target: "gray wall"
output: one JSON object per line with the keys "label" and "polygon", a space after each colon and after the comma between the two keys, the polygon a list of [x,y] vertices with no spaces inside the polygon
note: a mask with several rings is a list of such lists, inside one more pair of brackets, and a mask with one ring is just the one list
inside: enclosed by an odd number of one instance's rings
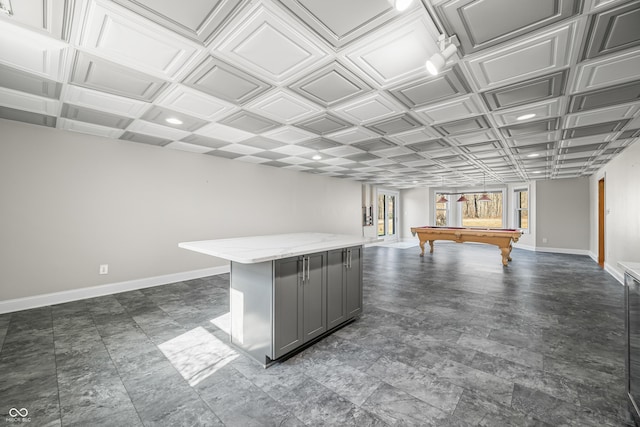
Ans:
{"label": "gray wall", "polygon": [[[328,232],[361,235],[361,183],[179,151],[13,122],[0,119],[0,195],[2,202],[0,216],[0,301],[226,265],[226,261],[177,248],[178,242],[185,241],[304,231]],[[109,264],[109,275],[98,275],[99,264]]]}
{"label": "gray wall", "polygon": [[576,249],[588,253],[590,236],[589,180],[586,176],[582,178],[546,180],[536,182],[536,248],[549,248]]}

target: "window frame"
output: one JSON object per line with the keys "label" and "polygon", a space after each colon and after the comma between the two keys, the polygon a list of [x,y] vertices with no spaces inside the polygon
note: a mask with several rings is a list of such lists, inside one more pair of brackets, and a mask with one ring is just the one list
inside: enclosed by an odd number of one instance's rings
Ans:
{"label": "window frame", "polygon": [[[531,194],[529,186],[518,186],[513,189],[514,200],[513,207],[513,227],[521,230],[524,234],[528,234],[530,231],[531,214],[530,205],[530,196]],[[520,217],[519,213],[524,210],[528,211],[527,212],[527,228],[524,228],[518,225],[518,221]],[[520,203],[520,199],[519,194],[526,191],[527,203],[527,208],[523,209],[524,208],[519,207]]]}
{"label": "window frame", "polygon": [[[437,201],[442,194],[438,191],[435,191],[433,200],[434,204],[433,205],[434,207],[433,226],[444,226],[442,227],[450,226],[451,210],[450,205],[451,201],[450,197],[446,198],[449,200],[444,204],[446,209],[439,209]],[[438,211],[445,211],[445,225],[437,225]],[[445,189],[441,191],[446,191]]]}

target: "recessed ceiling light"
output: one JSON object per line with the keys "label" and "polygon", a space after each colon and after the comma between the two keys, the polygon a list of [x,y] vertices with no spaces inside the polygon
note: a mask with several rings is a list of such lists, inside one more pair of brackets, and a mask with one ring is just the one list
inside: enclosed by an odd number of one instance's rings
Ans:
{"label": "recessed ceiling light", "polygon": [[540,154],[538,153],[530,153],[532,154],[528,154],[527,157],[531,158],[540,156]]}
{"label": "recessed ceiling light", "polygon": [[538,174],[542,173],[542,171],[534,171],[531,173]]}
{"label": "recessed ceiling light", "polygon": [[171,123],[169,124],[179,125],[183,124],[183,121],[177,118],[173,117],[170,117],[166,119],[166,122]]}
{"label": "recessed ceiling light", "polygon": [[534,113],[528,113],[530,114],[525,114],[517,117],[516,120],[518,120],[518,121],[530,119],[536,116],[536,114]]}
{"label": "recessed ceiling light", "polygon": [[318,154],[315,155],[311,158],[314,160],[321,160],[322,158],[322,156]]}

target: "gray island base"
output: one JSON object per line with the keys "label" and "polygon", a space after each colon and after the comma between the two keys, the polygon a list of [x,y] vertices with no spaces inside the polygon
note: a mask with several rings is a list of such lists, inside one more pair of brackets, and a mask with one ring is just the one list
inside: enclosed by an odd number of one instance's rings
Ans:
{"label": "gray island base", "polygon": [[297,233],[289,234],[179,243],[179,247],[231,260],[230,300],[231,322],[231,343],[266,367],[277,361],[283,360],[354,320],[362,313],[363,245],[373,240],[361,237],[319,233]]}

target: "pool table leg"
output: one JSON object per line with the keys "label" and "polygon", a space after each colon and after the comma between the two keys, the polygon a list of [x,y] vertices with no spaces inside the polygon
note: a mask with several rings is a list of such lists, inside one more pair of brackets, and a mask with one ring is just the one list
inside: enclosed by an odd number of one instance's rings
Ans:
{"label": "pool table leg", "polygon": [[421,251],[420,256],[423,257],[424,255],[424,251],[425,249],[424,244],[425,246],[425,241],[421,240],[420,240],[419,244]]}
{"label": "pool table leg", "polygon": [[434,240],[429,240],[430,249],[430,253],[433,253],[434,249]]}
{"label": "pool table leg", "polygon": [[511,261],[512,260],[510,256],[511,250],[512,250],[511,246],[507,247],[502,247],[500,248],[502,253],[502,262],[504,266],[507,266],[509,261]]}

